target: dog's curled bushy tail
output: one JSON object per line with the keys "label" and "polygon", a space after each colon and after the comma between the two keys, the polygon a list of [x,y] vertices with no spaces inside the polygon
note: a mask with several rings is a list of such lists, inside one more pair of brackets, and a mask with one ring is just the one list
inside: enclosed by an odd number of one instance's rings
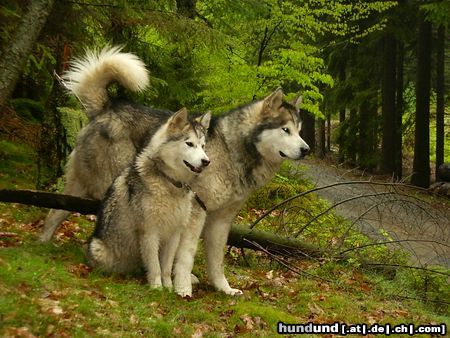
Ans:
{"label": "dog's curled bushy tail", "polygon": [[107,88],[109,84],[115,81],[119,82],[122,86],[129,90],[137,92],[145,89],[149,83],[149,75],[144,63],[135,54],[122,52],[123,47],[117,46],[113,47],[107,46],[100,51],[95,50],[87,51],[85,56],[72,62],[69,70],[63,76],[67,88],[76,95],[86,108],[88,117],[91,120],[103,110],[104,106],[108,100]]}

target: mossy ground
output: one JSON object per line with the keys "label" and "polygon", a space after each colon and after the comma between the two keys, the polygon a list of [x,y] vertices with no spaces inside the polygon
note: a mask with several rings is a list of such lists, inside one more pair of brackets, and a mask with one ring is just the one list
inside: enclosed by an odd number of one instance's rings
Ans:
{"label": "mossy ground", "polygon": [[[226,273],[231,284],[244,290],[243,297],[231,297],[212,290],[206,283],[205,266],[201,244],[194,271],[202,281],[194,290],[193,299],[183,299],[166,290],[150,290],[142,276],[112,276],[93,271],[86,266],[82,245],[93,229],[93,218],[74,214],[63,225],[52,243],[42,245],[36,239],[47,210],[13,204],[0,203],[0,336],[44,336],[67,337],[106,336],[128,337],[141,335],[150,337],[173,336],[212,337],[237,335],[246,337],[263,336],[276,336],[276,326],[279,321],[287,323],[333,323],[337,321],[350,324],[363,323],[417,324],[442,323],[450,324],[450,318],[439,308],[416,300],[397,297],[399,278],[410,278],[400,274],[393,279],[360,270],[354,265],[337,263],[332,260],[293,260],[289,262],[304,272],[298,275],[288,270],[261,253],[231,249],[226,256]],[[32,152],[25,147],[0,141],[2,160],[0,166],[0,188],[29,188],[33,186]],[[285,175],[278,176],[266,189],[257,193],[267,195],[267,200],[254,196],[237,220],[248,224],[260,210],[266,209],[278,200],[307,187],[301,182],[285,182]],[[321,207],[324,202],[313,196],[303,205],[308,208]],[[418,298],[415,288],[411,285],[410,298]],[[266,219],[261,227],[267,229],[272,225]],[[314,237],[306,234],[303,238]]]}

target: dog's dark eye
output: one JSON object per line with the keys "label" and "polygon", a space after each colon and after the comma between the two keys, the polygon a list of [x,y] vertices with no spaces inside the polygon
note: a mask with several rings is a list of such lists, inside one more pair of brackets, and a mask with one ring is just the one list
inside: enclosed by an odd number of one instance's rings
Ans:
{"label": "dog's dark eye", "polygon": [[186,145],[190,147],[193,147],[195,145],[191,142],[186,142]]}
{"label": "dog's dark eye", "polygon": [[284,127],[284,128],[281,129],[288,134],[290,134],[290,130],[289,129]]}

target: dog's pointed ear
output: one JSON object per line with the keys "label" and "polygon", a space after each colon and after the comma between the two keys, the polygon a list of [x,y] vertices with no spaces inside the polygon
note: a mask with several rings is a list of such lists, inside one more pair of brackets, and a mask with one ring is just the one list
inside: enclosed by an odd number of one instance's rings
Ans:
{"label": "dog's pointed ear", "polygon": [[300,94],[298,94],[294,99],[290,101],[290,105],[291,104],[298,110],[299,110],[303,100],[303,96]]}
{"label": "dog's pointed ear", "polygon": [[209,127],[211,119],[211,113],[209,110],[208,112],[195,119],[195,121],[199,123],[206,131]]}
{"label": "dog's pointed ear", "polygon": [[283,92],[282,88],[277,88],[276,90],[269,95],[264,99],[264,107],[273,110],[277,110],[281,107],[283,100]]}
{"label": "dog's pointed ear", "polygon": [[169,129],[176,130],[180,130],[184,128],[185,126],[189,124],[188,117],[188,113],[187,108],[183,107],[175,113],[169,118],[168,123]]}

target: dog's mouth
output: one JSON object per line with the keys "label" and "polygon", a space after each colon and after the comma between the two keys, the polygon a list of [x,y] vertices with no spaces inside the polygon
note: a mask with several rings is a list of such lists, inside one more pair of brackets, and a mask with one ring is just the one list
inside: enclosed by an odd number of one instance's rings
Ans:
{"label": "dog's mouth", "polygon": [[184,164],[193,172],[196,173],[200,173],[202,172],[202,168],[200,167],[196,167],[192,165],[188,162],[184,160],[183,159]]}
{"label": "dog's mouth", "polygon": [[288,158],[294,160],[300,160],[304,158],[306,156],[302,154],[301,154],[297,157],[293,158],[295,157],[290,157],[281,151],[279,151],[279,155],[283,158]]}
{"label": "dog's mouth", "polygon": [[290,158],[292,160],[297,161],[302,159],[306,157],[306,155],[305,154],[301,154],[297,156],[299,157],[290,157],[288,156],[280,150],[279,152],[281,157],[286,158]]}

